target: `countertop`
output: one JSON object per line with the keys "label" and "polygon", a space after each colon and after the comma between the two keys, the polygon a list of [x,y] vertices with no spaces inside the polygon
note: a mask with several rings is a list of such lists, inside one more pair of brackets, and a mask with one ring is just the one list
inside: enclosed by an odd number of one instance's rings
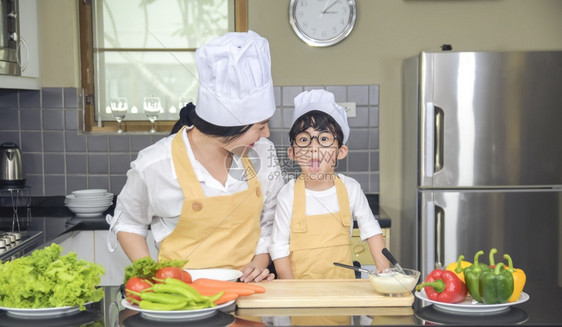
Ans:
{"label": "countertop", "polygon": [[[439,312],[434,306],[416,299],[411,307],[401,307],[369,308],[365,307],[347,308],[300,308],[278,309],[269,308],[259,309],[238,309],[234,306],[225,314],[219,313],[212,319],[195,322],[182,322],[181,326],[225,326],[231,323],[233,314],[238,316],[236,324],[247,326],[278,326],[287,325],[291,315],[308,316],[311,320],[318,319],[317,325],[327,325],[326,318],[335,315],[349,317],[349,325],[423,325],[438,324],[455,325],[460,324],[483,325],[511,325],[515,324],[534,325],[562,325],[562,289],[557,285],[547,285],[528,283],[525,287],[525,292],[531,296],[527,302],[510,307],[506,312],[492,315],[464,315]],[[27,229],[44,231],[42,239],[26,251],[27,253],[37,248],[64,240],[69,231],[107,229],[108,225],[102,217],[92,218],[76,218],[65,208],[51,204],[61,199],[42,199],[44,206],[31,207],[32,219]],[[116,326],[115,321],[122,321],[121,326],[153,326],[154,323],[129,310],[123,310],[119,288],[114,286],[105,286],[106,296],[104,300],[90,305],[88,310],[66,318],[42,319],[41,326]],[[0,310],[0,326],[35,326],[36,321],[10,317]],[[164,325],[177,326],[181,324],[158,322],[159,326]],[[248,321],[254,321],[251,325]]]}

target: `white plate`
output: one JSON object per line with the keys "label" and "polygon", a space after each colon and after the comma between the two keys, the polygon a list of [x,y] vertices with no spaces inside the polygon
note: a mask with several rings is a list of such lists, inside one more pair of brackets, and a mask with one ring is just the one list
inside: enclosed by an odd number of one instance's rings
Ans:
{"label": "white plate", "polygon": [[76,217],[85,218],[90,218],[99,217],[106,218],[103,215],[103,213],[104,211],[96,213],[75,213]]}
{"label": "white plate", "polygon": [[190,274],[193,280],[201,278],[206,278],[227,281],[232,281],[236,282],[241,277],[243,273],[241,271],[232,269],[224,268],[209,268],[205,269],[186,269]]}
{"label": "white plate", "polygon": [[182,310],[166,311],[150,310],[142,309],[139,307],[130,303],[127,300],[123,299],[122,304],[125,308],[136,311],[140,312],[143,317],[147,319],[160,321],[161,320],[170,320],[174,321],[185,320],[197,320],[205,318],[211,316],[215,314],[217,310],[227,307],[235,302],[235,300],[230,301],[226,303],[218,305],[215,307],[202,309],[190,310]]}
{"label": "white plate", "polygon": [[509,310],[510,306],[520,304],[527,301],[531,297],[523,291],[517,301],[499,304],[485,304],[475,301],[469,294],[462,303],[447,303],[430,300],[427,296],[424,290],[420,292],[415,292],[415,296],[424,301],[426,301],[434,304],[434,308],[439,311],[450,313],[463,314],[497,314]]}
{"label": "white plate", "polygon": [[[74,307],[70,306],[64,306],[66,307],[43,308],[29,309],[31,308],[20,308],[0,307],[0,310],[6,310],[8,315],[16,317],[37,318],[47,318],[59,316],[64,316],[74,314],[80,312],[80,307],[78,306]],[[86,305],[92,303],[92,302],[84,304]]]}

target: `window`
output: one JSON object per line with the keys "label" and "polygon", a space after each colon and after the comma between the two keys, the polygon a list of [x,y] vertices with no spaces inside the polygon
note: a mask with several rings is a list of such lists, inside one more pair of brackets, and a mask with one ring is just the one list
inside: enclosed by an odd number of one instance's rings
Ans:
{"label": "window", "polygon": [[[150,116],[156,116],[155,131],[168,132],[178,118],[179,109],[187,102],[196,102],[198,83],[195,61],[195,50],[204,43],[229,31],[247,31],[247,0],[189,0],[167,1],[145,0],[79,0],[79,10],[82,86],[84,90],[84,129],[88,132],[115,132],[122,128],[126,132],[151,131]],[[118,123],[119,114],[114,114],[111,103],[119,97],[122,103],[113,107],[124,115],[123,121]],[[149,100],[155,101],[156,105],[150,105]]]}

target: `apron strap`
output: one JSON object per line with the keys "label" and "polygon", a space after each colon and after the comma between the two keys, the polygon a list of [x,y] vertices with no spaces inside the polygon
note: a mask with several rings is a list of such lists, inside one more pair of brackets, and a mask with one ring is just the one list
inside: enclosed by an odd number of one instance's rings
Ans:
{"label": "apron strap", "polygon": [[201,198],[205,197],[202,187],[199,183],[194,183],[197,185],[190,185],[189,181],[198,180],[187,154],[187,150],[181,136],[185,133],[186,126],[183,126],[173,139],[172,144],[172,158],[177,178],[184,195],[184,199],[195,198]]}
{"label": "apron strap", "polygon": [[335,182],[337,196],[338,200],[339,208],[339,213],[341,221],[343,226],[347,227],[351,227],[351,219],[348,218],[351,217],[350,202],[346,187],[342,180],[335,174],[336,177]]}
{"label": "apron strap", "polygon": [[294,189],[293,212],[291,223],[291,228],[293,232],[306,232],[307,229],[306,224],[306,193],[304,179],[302,173],[295,181]]}

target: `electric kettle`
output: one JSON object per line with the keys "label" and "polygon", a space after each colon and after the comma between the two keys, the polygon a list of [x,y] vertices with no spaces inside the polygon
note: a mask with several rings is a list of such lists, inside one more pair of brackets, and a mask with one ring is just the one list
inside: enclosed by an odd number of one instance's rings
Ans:
{"label": "electric kettle", "polygon": [[0,188],[21,188],[25,186],[25,181],[21,154],[17,145],[11,142],[0,144]]}

